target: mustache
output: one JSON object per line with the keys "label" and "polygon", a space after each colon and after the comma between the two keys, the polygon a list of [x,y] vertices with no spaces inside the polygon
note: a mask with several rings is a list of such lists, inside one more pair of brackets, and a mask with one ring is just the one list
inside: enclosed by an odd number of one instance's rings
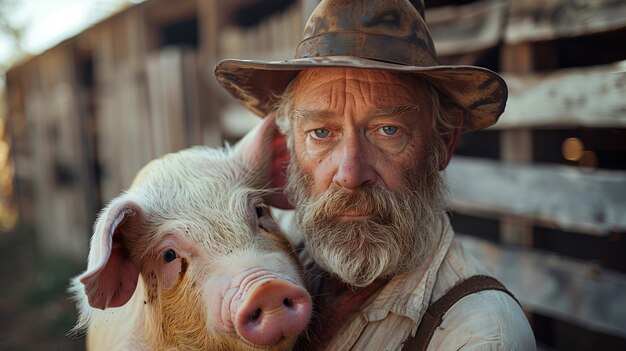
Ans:
{"label": "mustache", "polygon": [[301,204],[309,209],[302,220],[308,221],[322,218],[326,221],[336,222],[341,217],[347,216],[364,217],[368,220],[380,224],[384,224],[389,223],[394,216],[403,208],[401,199],[398,199],[398,195],[381,186],[373,186],[352,190],[340,187],[334,187],[329,189],[320,195],[314,198],[309,197],[305,203]]}

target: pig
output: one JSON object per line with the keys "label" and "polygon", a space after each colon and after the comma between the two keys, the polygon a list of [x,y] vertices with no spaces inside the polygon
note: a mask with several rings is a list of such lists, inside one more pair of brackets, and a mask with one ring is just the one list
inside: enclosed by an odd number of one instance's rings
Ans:
{"label": "pig", "polygon": [[293,249],[272,218],[266,200],[272,196],[267,187],[271,177],[264,169],[270,169],[271,157],[268,146],[276,130],[273,118],[269,117],[232,148],[193,147],[152,161],[139,172],[129,189],[111,201],[101,212],[94,226],[86,271],[73,279],[70,289],[77,303],[79,316],[75,331],[87,331],[87,349],[94,350],[290,350],[310,319],[312,307],[311,298],[304,286],[301,266]]}

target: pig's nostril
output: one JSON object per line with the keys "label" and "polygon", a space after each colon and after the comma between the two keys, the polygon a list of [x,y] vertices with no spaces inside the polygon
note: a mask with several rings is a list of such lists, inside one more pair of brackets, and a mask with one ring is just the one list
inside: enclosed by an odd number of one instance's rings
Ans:
{"label": "pig's nostril", "polygon": [[297,336],[306,326],[310,318],[312,306],[310,296],[303,287],[278,279],[272,279],[252,287],[239,306],[236,313],[234,322],[237,333],[245,340],[255,345],[262,346],[271,346],[283,339]]}
{"label": "pig's nostril", "polygon": [[253,321],[257,321],[260,317],[262,312],[261,308],[257,308],[250,316],[250,320]]}

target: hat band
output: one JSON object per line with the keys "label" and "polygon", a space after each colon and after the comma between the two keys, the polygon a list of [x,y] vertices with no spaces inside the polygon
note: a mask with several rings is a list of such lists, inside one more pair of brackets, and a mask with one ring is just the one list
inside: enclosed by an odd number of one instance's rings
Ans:
{"label": "hat band", "polygon": [[400,38],[383,35],[371,34],[355,32],[343,32],[341,33],[327,33],[305,39],[298,46],[296,52],[296,58],[320,57],[329,56],[351,56],[411,66],[420,66],[424,67],[440,65],[438,60],[427,48],[427,44],[419,45],[419,43],[406,41]]}

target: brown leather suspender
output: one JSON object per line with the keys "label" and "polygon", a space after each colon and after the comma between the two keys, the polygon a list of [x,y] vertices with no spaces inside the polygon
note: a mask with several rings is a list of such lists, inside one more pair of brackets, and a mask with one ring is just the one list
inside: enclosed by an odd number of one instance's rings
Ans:
{"label": "brown leather suspender", "polygon": [[458,283],[440,298],[429,306],[421,321],[416,333],[414,337],[409,336],[402,347],[402,351],[425,351],[429,344],[435,331],[441,323],[444,315],[454,304],[464,297],[474,293],[486,290],[498,290],[506,293],[512,297],[517,301],[513,294],[504,287],[499,281],[492,277],[483,275],[477,275],[466,279]]}

